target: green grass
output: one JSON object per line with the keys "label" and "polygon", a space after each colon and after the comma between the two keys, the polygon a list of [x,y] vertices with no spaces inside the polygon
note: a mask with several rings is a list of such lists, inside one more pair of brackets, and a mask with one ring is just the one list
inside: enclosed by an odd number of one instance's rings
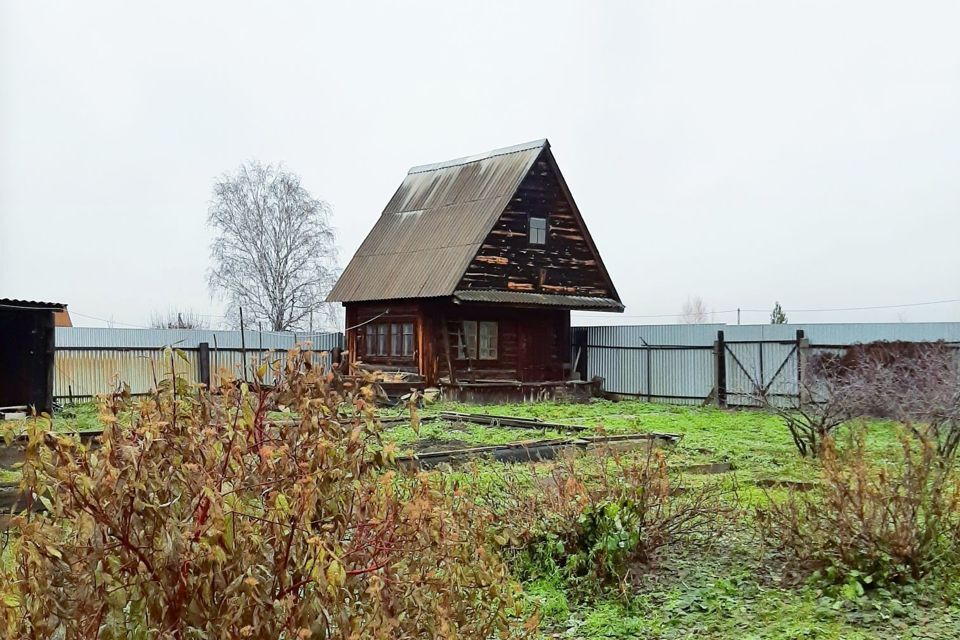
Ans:
{"label": "green grass", "polygon": [[[98,415],[98,410],[96,404],[92,402],[88,402],[64,406],[52,415],[52,429],[61,432],[87,431],[98,430],[102,428]],[[22,432],[28,421],[34,418],[28,418],[23,420],[11,421],[3,426],[10,429],[15,433]],[[37,420],[47,420],[38,416]]]}
{"label": "green grass", "polygon": [[525,595],[541,611],[543,637],[595,639],[659,638],[776,639],[838,639],[960,638],[960,608],[942,595],[943,586],[933,582],[921,583],[897,593],[880,592],[849,602],[826,597],[814,585],[785,586],[760,545],[747,531],[747,523],[742,523],[743,528],[721,533],[710,549],[673,547],[640,577],[626,596],[614,592],[581,602],[574,602],[561,582],[544,577],[525,585]]}
{"label": "green grass", "polygon": [[[487,407],[441,404],[438,409],[530,417],[590,427],[591,431],[611,433],[666,432],[684,436],[668,457],[671,466],[679,469],[694,464],[732,462],[738,484],[743,513],[717,535],[711,548],[669,548],[652,567],[646,567],[627,595],[613,591],[579,601],[559,578],[541,576],[525,585],[526,597],[541,613],[543,638],[690,638],[787,639],[960,638],[960,584],[938,584],[933,578],[896,592],[877,591],[848,602],[827,596],[814,584],[791,584],[781,574],[781,566],[752,531],[750,505],[767,500],[767,495],[755,482],[769,480],[813,481],[818,475],[817,462],[801,459],[783,423],[775,416],[757,411],[659,405],[633,401],[614,402],[599,400],[583,405],[549,403]],[[879,420],[866,423],[868,445],[880,458],[897,451],[897,427]],[[497,491],[496,481],[486,479],[487,491]],[[710,481],[706,478],[685,476],[683,482]],[[485,474],[496,473],[484,466]]]}
{"label": "green grass", "polygon": [[456,424],[440,420],[421,423],[418,434],[411,426],[406,425],[388,428],[383,437],[385,441],[396,443],[399,451],[408,451],[418,444],[432,444],[439,448],[473,447],[506,444],[514,442],[569,437],[570,434],[547,429],[539,430],[495,428],[472,424]]}
{"label": "green grass", "polygon": [[[440,402],[423,410],[423,416],[446,410],[539,418],[547,421],[587,426],[589,434],[611,434],[664,432],[683,436],[669,454],[669,465],[677,470],[700,463],[731,462],[736,471],[720,478],[736,478],[743,512],[717,534],[710,548],[671,547],[659,556],[653,566],[643,568],[626,595],[615,590],[588,597],[576,593],[556,577],[541,576],[523,585],[529,606],[540,611],[542,638],[670,638],[799,639],[960,638],[960,584],[938,584],[931,579],[893,592],[877,591],[851,601],[827,597],[816,585],[786,581],[780,564],[753,532],[749,507],[768,498],[756,483],[766,480],[813,481],[818,475],[817,463],[800,458],[781,420],[764,412],[650,404],[642,402],[596,400],[585,405],[558,404],[474,406]],[[388,427],[383,439],[396,443],[401,453],[428,444],[435,448],[488,445],[572,435],[556,431],[507,429],[435,421],[423,423],[418,435],[410,426]],[[479,461],[471,474],[453,469],[449,479],[468,480],[479,494],[493,496],[502,486],[503,466],[491,461]],[[881,458],[897,449],[897,430],[889,423],[875,421],[867,424],[868,446]],[[98,428],[94,405],[81,405],[70,415],[55,415],[55,428],[63,430]],[[684,483],[711,481],[707,477],[684,475]],[[513,467],[516,474],[526,474],[532,467]]]}

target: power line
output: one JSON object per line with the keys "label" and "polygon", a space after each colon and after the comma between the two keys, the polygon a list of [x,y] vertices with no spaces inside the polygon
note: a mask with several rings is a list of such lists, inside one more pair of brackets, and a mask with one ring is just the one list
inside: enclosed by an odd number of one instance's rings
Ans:
{"label": "power line", "polygon": [[70,314],[88,319],[96,320],[110,324],[117,324],[132,328],[144,329],[149,328],[143,326],[110,319],[106,319],[88,315],[71,310],[68,310]]}
{"label": "power line", "polygon": [[[825,312],[844,311],[874,310],[900,308],[934,305],[956,303],[960,302],[960,299],[951,299],[945,300],[902,304],[855,307],[824,309],[790,309],[785,311],[801,313]],[[758,310],[749,310],[753,312]]]}

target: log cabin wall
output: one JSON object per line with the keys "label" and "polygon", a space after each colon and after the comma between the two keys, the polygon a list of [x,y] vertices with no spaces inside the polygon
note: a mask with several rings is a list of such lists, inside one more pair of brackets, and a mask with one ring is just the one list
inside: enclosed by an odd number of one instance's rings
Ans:
{"label": "log cabin wall", "polygon": [[[461,290],[499,290],[606,298],[615,296],[601,268],[572,202],[548,153],[544,152],[535,161],[508,205],[472,260],[457,288]],[[530,244],[530,217],[546,219],[547,223],[546,241],[543,245]]]}
{"label": "log cabin wall", "polygon": [[[351,365],[358,363],[388,371],[405,371],[419,373],[428,385],[436,385],[441,378],[448,378],[451,365],[457,381],[512,380],[527,382],[558,381],[569,378],[570,328],[569,310],[522,308],[505,305],[471,305],[455,304],[445,298],[413,301],[381,301],[365,303],[347,303],[346,308],[347,327],[346,344]],[[496,324],[496,357],[481,358],[476,345],[469,348],[459,349],[460,342],[466,340],[463,321],[477,324],[487,322]],[[413,323],[414,342],[411,356],[393,353],[391,336],[387,333],[387,354],[379,354],[378,334],[374,328],[372,345],[367,327],[392,327]]]}
{"label": "log cabin wall", "polygon": [[[365,364],[388,371],[420,372],[424,354],[419,346],[425,343],[421,331],[421,305],[416,301],[377,301],[373,302],[349,303],[345,305],[346,324],[348,328],[345,339],[351,365],[361,361]],[[400,349],[396,349],[393,334],[394,328],[413,324],[413,347],[404,353],[402,333],[400,339]],[[382,327],[385,329],[386,349],[378,349],[377,332]],[[374,344],[370,344],[368,329],[374,329]]]}
{"label": "log cabin wall", "polygon": [[[425,349],[434,354],[424,375],[433,385],[441,378],[449,378],[449,368],[453,366],[454,378],[460,381],[513,380],[525,382],[560,381],[569,377],[569,311],[562,309],[541,309],[521,308],[504,305],[459,305],[444,301],[437,301],[424,308],[423,317],[429,324],[424,333],[432,336],[432,345]],[[479,322],[495,322],[497,335],[496,358],[491,358],[469,357],[458,346],[464,335],[463,321]]]}

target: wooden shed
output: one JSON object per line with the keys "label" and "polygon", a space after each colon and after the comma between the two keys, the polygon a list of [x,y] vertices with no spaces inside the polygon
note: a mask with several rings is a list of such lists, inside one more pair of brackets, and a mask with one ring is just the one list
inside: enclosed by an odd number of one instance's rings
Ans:
{"label": "wooden shed", "polygon": [[66,311],[66,304],[10,299],[0,299],[0,407],[10,407],[25,406],[38,412],[51,412],[53,403],[53,382],[55,338],[55,313]]}
{"label": "wooden shed", "polygon": [[346,312],[346,344],[350,365],[405,372],[426,384],[453,387],[467,385],[541,386],[571,380],[570,310],[621,312],[624,308],[546,140],[540,140],[474,156],[411,168],[327,298],[344,304]]}

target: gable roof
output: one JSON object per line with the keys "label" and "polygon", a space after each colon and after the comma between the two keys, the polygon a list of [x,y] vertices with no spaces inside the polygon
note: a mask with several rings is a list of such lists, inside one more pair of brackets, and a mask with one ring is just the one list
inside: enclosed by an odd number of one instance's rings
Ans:
{"label": "gable roof", "polygon": [[447,296],[451,295],[472,258],[542,149],[549,146],[545,139],[441,163],[413,167],[409,172],[328,296],[328,301],[352,301]]}
{"label": "gable roof", "polygon": [[[326,299],[343,302],[452,296],[471,262],[538,158],[545,152],[559,176],[559,170],[552,161],[549,142],[543,139],[440,163],[417,166],[411,169]],[[597,263],[605,279],[609,279],[597,253]],[[592,252],[597,252],[588,234],[584,233]],[[544,304],[539,298],[527,301],[532,304]],[[623,307],[617,298],[612,306]],[[610,291],[616,294],[610,281]]]}

